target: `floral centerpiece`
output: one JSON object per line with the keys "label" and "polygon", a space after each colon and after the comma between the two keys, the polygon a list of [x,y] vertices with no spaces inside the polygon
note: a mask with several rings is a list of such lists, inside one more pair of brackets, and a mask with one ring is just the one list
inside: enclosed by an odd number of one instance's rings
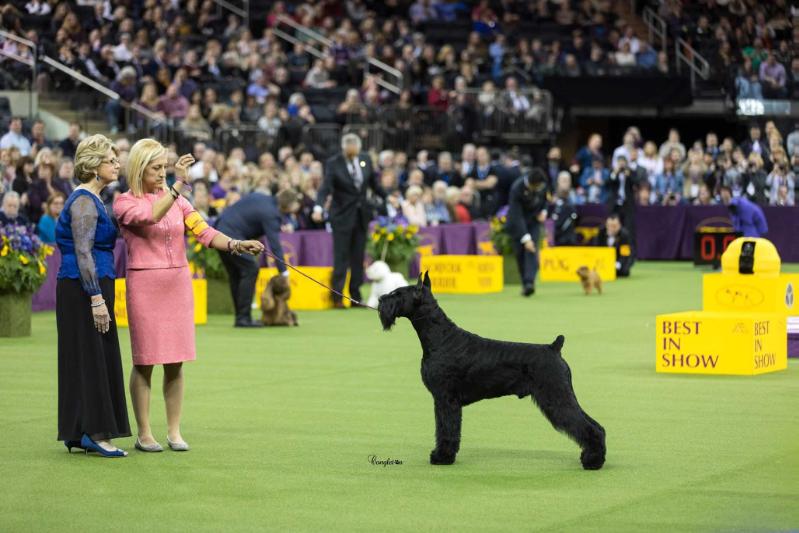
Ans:
{"label": "floral centerpiece", "polygon": [[204,280],[206,293],[207,312],[211,314],[230,314],[234,312],[228,283],[227,272],[217,251],[204,246],[190,233],[187,237],[186,251],[191,271],[195,280]]}
{"label": "floral centerpiece", "polygon": [[381,260],[386,262],[392,271],[401,273],[407,277],[410,260],[414,257],[419,243],[418,234],[419,230],[418,226],[410,225],[402,216],[391,219],[380,216],[374,226],[367,245],[367,252],[373,260]]}
{"label": "floral centerpiece", "polygon": [[506,256],[513,255],[514,251],[510,236],[506,229],[507,215],[499,213],[497,216],[493,217],[490,223],[490,238],[496,252],[500,255]]}
{"label": "floral centerpiece", "polygon": [[503,207],[490,222],[490,238],[495,250],[497,254],[503,256],[503,262],[504,284],[520,284],[520,278],[512,238],[507,230],[507,215],[508,207]]}
{"label": "floral centerpiece", "polygon": [[22,225],[2,225],[0,229],[0,337],[19,336],[29,336],[31,331],[31,301],[33,293],[42,285],[47,275],[46,257],[52,253],[52,248],[44,244],[29,227]]}
{"label": "floral centerpiece", "polygon": [[218,252],[204,246],[198,241],[194,235],[189,234],[187,238],[187,244],[186,248],[188,261],[192,267],[192,272],[195,278],[218,279],[226,279],[226,272]]}

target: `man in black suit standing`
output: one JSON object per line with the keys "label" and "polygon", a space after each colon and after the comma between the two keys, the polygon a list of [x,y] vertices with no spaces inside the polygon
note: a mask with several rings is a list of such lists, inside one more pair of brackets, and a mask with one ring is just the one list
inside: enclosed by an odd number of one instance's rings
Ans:
{"label": "man in black suit standing", "polygon": [[[257,189],[225,209],[216,224],[216,228],[233,239],[250,240],[266,236],[271,252],[278,257],[284,258],[279,236],[281,225],[281,215],[296,212],[299,208],[298,194],[290,190],[282,191],[274,198],[268,190]],[[236,313],[234,327],[259,327],[263,324],[251,320],[251,310],[259,268],[256,258],[251,256],[219,251],[222,262],[228,273],[231,293]],[[288,270],[284,264],[276,261],[276,266],[281,275],[288,276]]]}
{"label": "man in black suit standing", "polygon": [[[333,289],[340,294],[343,290],[348,268],[350,272],[350,294],[353,299],[361,301],[360,289],[364,276],[363,267],[367,227],[375,215],[374,195],[385,200],[385,193],[381,187],[368,154],[361,152],[361,139],[355,134],[343,135],[341,143],[342,152],[326,161],[324,179],[317,196],[317,204],[314,209],[313,220],[320,223],[323,219],[323,212],[328,196],[332,196],[329,211],[329,220],[332,227],[334,251]],[[341,297],[334,294],[333,299],[335,308],[344,308]]]}

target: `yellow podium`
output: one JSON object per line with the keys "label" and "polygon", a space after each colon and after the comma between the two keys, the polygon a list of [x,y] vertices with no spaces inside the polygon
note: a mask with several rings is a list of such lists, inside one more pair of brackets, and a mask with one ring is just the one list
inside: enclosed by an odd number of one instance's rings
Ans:
{"label": "yellow podium", "polygon": [[[799,274],[780,274],[780,258],[774,245],[765,239],[739,238],[732,242],[722,257],[722,274],[707,274],[703,276],[703,309],[707,311],[736,311],[778,313],[786,315],[795,315],[799,314],[794,303],[796,290],[799,286]],[[751,259],[741,264],[742,247],[749,242],[753,247]],[[744,271],[752,270],[751,274],[741,273],[742,267]]]}
{"label": "yellow podium", "polygon": [[657,359],[656,372],[677,373],[741,375],[753,375],[782,370],[787,367],[787,341],[786,316],[777,314],[690,311],[657,316],[656,324]]}
{"label": "yellow podium", "polygon": [[797,274],[780,274],[780,257],[774,245],[765,239],[738,238],[729,245],[722,257],[722,273],[703,275],[703,310],[657,316],[656,351],[656,372],[753,375],[787,369],[787,325],[789,315],[794,314],[794,291],[799,279]]}
{"label": "yellow podium", "polygon": [[[207,281],[204,279],[192,279],[194,299],[194,324],[199,325],[207,323]],[[115,281],[115,300],[114,313],[116,321],[118,327],[128,327],[128,321],[126,305],[126,282],[125,278],[117,278]]]}
{"label": "yellow podium", "polygon": [[429,271],[432,284],[432,292],[437,293],[462,294],[479,294],[501,292],[504,284],[503,273],[503,256],[475,255],[431,255],[420,257],[420,268],[422,272]]}
{"label": "yellow podium", "polygon": [[[296,272],[291,272],[289,278],[291,290],[291,296],[288,302],[291,310],[321,310],[333,308],[331,292]],[[298,268],[307,275],[329,286],[332,284],[333,267],[324,267],[304,266]],[[256,282],[255,305],[260,310],[261,296],[269,280],[279,272],[276,268],[261,268]],[[349,274],[345,286],[344,294],[349,296]],[[349,300],[343,299],[345,306],[350,306]]]}
{"label": "yellow podium", "polygon": [[558,246],[540,249],[540,268],[539,273],[541,282],[579,282],[580,280],[576,272],[582,265],[596,270],[603,282],[616,280],[616,258],[615,249],[610,247],[578,246]]}

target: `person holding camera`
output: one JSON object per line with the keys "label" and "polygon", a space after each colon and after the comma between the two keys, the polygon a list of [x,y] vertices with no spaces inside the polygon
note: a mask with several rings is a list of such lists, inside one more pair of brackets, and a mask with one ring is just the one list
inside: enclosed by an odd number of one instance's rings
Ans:
{"label": "person holding camera", "polygon": [[517,262],[523,285],[522,295],[528,297],[535,293],[534,285],[538,267],[537,243],[539,239],[541,228],[547,217],[547,178],[545,172],[539,168],[534,168],[530,172],[516,180],[511,187],[509,197],[509,208],[506,227],[514,246]]}
{"label": "person holding camera", "polygon": [[646,172],[643,168],[638,166],[638,151],[633,149],[628,157],[624,155],[618,155],[613,170],[609,176],[607,183],[608,195],[608,212],[619,214],[623,223],[628,229],[631,235],[635,234],[634,228],[635,222],[635,203],[637,196],[637,192],[642,183],[648,180]]}
{"label": "person holding camera", "polygon": [[575,205],[578,203],[578,197],[576,193],[572,188],[572,179],[571,174],[565,170],[558,174],[554,197],[553,197],[550,208],[551,212],[551,218],[554,223],[554,232],[555,246],[574,246],[578,244],[577,241],[576,228],[578,216]]}

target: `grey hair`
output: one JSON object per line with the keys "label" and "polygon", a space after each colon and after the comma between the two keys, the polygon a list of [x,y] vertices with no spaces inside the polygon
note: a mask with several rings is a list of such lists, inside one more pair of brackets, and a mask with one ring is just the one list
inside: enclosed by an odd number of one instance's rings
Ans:
{"label": "grey hair", "polygon": [[349,145],[353,144],[357,145],[357,148],[360,153],[362,146],[361,138],[360,140],[359,136],[353,133],[348,133],[343,136],[341,140],[341,145],[342,149]]}
{"label": "grey hair", "polygon": [[17,192],[12,190],[13,191],[7,191],[3,196],[3,203],[5,203],[6,199],[14,199],[19,200],[20,196]]}

